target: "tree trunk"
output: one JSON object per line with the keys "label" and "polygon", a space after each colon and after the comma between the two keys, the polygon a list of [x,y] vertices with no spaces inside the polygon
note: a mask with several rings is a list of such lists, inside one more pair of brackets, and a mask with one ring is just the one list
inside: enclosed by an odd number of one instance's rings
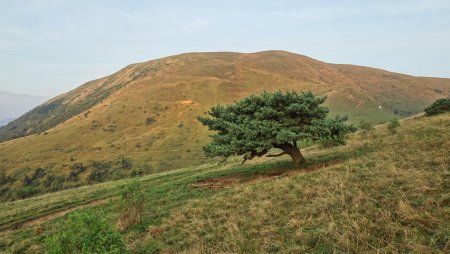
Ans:
{"label": "tree trunk", "polygon": [[290,155],[295,165],[298,166],[306,161],[305,160],[305,159],[298,148],[297,149],[294,145],[287,143],[274,147],[281,149],[286,153]]}
{"label": "tree trunk", "polygon": [[294,148],[291,153],[289,153],[295,165],[298,166],[301,164],[303,164],[305,161],[305,159],[298,148]]}

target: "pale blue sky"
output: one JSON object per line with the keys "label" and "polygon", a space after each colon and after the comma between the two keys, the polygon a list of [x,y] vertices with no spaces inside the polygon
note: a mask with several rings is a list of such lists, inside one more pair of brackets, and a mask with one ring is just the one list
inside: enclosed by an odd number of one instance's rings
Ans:
{"label": "pale blue sky", "polygon": [[31,0],[0,0],[0,91],[40,96],[51,97],[74,88],[87,81],[110,74],[129,64],[180,53],[196,51],[226,51],[249,52],[273,49],[280,49],[306,55],[327,62],[365,65],[413,75],[450,77],[450,0],[368,1],[274,1],[252,0],[242,1],[171,1]]}

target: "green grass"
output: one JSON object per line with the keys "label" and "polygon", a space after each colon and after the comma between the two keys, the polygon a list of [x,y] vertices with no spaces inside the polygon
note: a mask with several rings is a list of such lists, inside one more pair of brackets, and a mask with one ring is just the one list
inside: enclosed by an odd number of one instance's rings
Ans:
{"label": "green grass", "polygon": [[[302,169],[294,169],[286,158],[268,159],[263,158],[244,165],[237,158],[222,164],[212,164],[140,177],[146,198],[143,222],[120,234],[132,253],[176,253],[180,252],[209,253],[227,252],[244,253],[372,253],[382,252],[395,253],[413,252],[418,253],[444,253],[449,251],[450,229],[449,138],[450,114],[440,116],[401,121],[396,134],[390,133],[385,125],[378,126],[367,135],[355,134],[347,146],[322,150],[307,148],[304,152],[308,162]],[[108,198],[109,202],[88,209],[93,210],[112,224],[116,225],[118,214],[117,193],[132,180],[119,180],[7,203],[0,205],[0,222],[6,227],[29,219],[100,198]],[[41,243],[48,236],[55,235],[67,219],[66,215],[29,227],[0,233],[0,252],[40,253],[44,251]]]}

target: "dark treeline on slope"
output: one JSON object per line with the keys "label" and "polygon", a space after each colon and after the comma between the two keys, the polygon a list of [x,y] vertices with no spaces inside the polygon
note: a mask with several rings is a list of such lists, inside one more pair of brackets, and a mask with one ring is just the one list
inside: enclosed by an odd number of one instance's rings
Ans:
{"label": "dark treeline on slope", "polygon": [[53,192],[95,183],[128,178],[133,176],[153,173],[153,169],[147,164],[137,165],[130,159],[125,157],[121,157],[113,161],[92,161],[86,164],[75,162],[71,164],[69,173],[65,174],[54,168],[50,167],[24,168],[18,170],[13,174],[6,174],[4,170],[0,170],[0,200],[4,201],[9,200],[14,200],[26,198],[48,192]]}

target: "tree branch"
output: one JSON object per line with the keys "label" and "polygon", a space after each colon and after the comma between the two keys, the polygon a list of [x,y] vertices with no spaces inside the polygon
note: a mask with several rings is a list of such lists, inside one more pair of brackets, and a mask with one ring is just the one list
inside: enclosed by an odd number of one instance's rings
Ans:
{"label": "tree branch", "polygon": [[255,151],[251,151],[250,155],[246,154],[247,155],[244,155],[243,159],[244,159],[242,163],[241,164],[241,165],[245,163],[246,160],[250,160],[257,156],[260,157],[261,157],[267,153],[268,151],[268,149],[263,149],[262,151],[258,152],[254,150]]}

